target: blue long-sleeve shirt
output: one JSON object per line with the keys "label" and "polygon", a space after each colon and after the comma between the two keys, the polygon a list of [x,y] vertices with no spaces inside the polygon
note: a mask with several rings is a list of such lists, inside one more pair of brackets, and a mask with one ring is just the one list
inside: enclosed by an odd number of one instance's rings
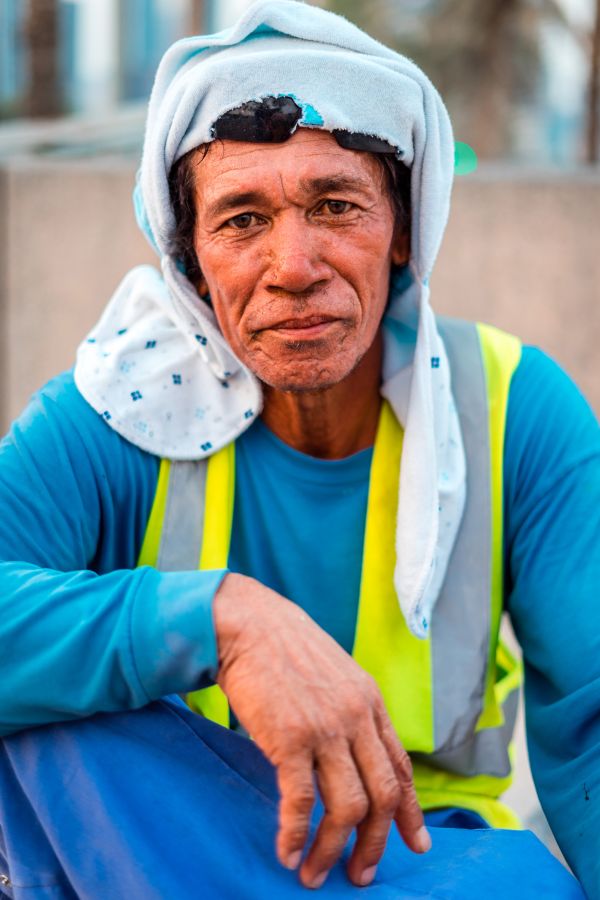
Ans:
{"label": "blue long-sleeve shirt", "polygon": [[[97,711],[136,708],[159,696],[204,686],[215,673],[217,659],[211,602],[224,572],[160,573],[148,568],[135,568],[156,486],[159,461],[118,436],[81,398],[69,373],[52,381],[33,400],[0,448],[0,734],[42,723],[88,715]],[[540,352],[526,347],[510,389],[505,452],[505,521],[506,605],[523,648],[526,668],[526,711],[532,769],[545,811],[565,854],[585,882],[600,885],[600,631],[596,606],[600,581],[600,431],[586,403],[563,372]],[[255,577],[299,603],[349,651],[354,638],[371,450],[337,461],[317,460],[286,447],[258,421],[238,440],[234,524],[229,568]]]}

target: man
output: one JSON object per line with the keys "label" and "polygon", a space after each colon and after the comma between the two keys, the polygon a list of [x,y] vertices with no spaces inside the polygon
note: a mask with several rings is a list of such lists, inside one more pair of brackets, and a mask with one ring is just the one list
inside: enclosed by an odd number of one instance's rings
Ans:
{"label": "man", "polygon": [[[27,823],[65,896],[90,894],[87,861],[70,854],[64,828],[90,828],[79,807],[84,794],[101,827],[99,866],[98,896],[106,887],[105,859],[125,853],[109,837],[123,814],[129,858],[147,861],[165,847],[147,811],[173,816],[173,795],[192,789],[193,765],[163,788],[189,751],[169,716],[197,735],[240,777],[270,798],[269,774],[247,740],[225,738],[173,701],[135,715],[87,720],[96,713],[131,711],[176,691],[207,718],[249,734],[275,768],[281,796],[277,859],[313,889],[322,886],[357,829],[346,872],[357,887],[372,883],[394,819],[408,848],[422,854],[431,846],[421,807],[430,826],[515,827],[515,816],[497,799],[510,779],[509,742],[520,670],[497,640],[503,593],[525,647],[533,760],[541,796],[566,853],[592,897],[599,888],[595,806],[587,801],[573,812],[570,787],[554,783],[564,765],[594,793],[598,754],[595,637],[587,624],[597,568],[598,433],[592,415],[557,368],[507,335],[465,324],[436,322],[428,304],[428,280],[447,216],[454,150],[447,116],[437,93],[417,68],[336,17],[298,3],[257,3],[229,33],[177,43],[161,62],[152,98],[137,203],[138,217],[161,256],[163,278],[148,268],[131,271],[79,353],[74,382],[65,376],[43,391],[4,443],[0,478],[7,511],[0,533],[4,567],[2,723],[7,759],[2,788]],[[121,896],[172,896],[173,887],[158,888],[123,862]],[[233,776],[220,774],[213,802],[223,806],[212,827],[229,842],[236,828],[225,801]],[[575,884],[532,850],[564,896],[579,896]],[[12,836],[6,856],[15,887],[28,877]],[[232,866],[253,836],[247,823],[235,853],[220,844],[221,868]],[[542,382],[562,412],[556,428],[548,422]],[[45,792],[49,771],[61,787],[58,813]],[[208,881],[207,896],[227,896],[235,882]],[[310,834],[316,787],[325,809],[317,831]],[[284,895],[281,888],[251,886],[247,896]],[[194,806],[182,796],[177,827]],[[15,834],[5,798],[2,828]],[[195,788],[211,793],[207,767]],[[119,762],[108,779],[101,755]],[[127,807],[146,817],[139,830]],[[527,872],[514,869],[527,896]],[[30,728],[75,719],[76,725]]]}

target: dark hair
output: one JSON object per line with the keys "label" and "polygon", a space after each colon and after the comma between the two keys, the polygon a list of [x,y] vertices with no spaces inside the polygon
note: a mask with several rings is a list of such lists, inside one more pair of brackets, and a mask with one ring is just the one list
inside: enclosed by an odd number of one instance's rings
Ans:
{"label": "dark hair", "polygon": [[[196,212],[194,194],[195,168],[205,157],[211,144],[205,144],[190,151],[180,158],[171,169],[169,176],[169,186],[170,198],[175,220],[175,224],[170,241],[170,253],[180,261],[188,279],[197,287],[202,275],[194,245],[194,236],[196,220]],[[405,232],[409,230],[411,218],[411,200],[410,169],[402,163],[392,154],[372,153],[373,158],[379,163],[395,212],[395,223],[398,230]]]}

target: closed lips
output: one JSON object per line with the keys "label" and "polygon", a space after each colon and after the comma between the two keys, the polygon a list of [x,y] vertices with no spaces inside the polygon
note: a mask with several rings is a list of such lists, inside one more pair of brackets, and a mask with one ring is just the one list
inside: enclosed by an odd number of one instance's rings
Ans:
{"label": "closed lips", "polygon": [[312,316],[300,319],[291,319],[276,323],[270,327],[274,329],[298,329],[307,328],[331,322],[336,320],[336,317],[326,316]]}

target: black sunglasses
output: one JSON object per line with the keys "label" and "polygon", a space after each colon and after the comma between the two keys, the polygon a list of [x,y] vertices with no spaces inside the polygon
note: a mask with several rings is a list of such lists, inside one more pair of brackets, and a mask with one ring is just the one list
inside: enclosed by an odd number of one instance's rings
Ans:
{"label": "black sunglasses", "polygon": [[[290,96],[268,97],[260,101],[250,101],[225,113],[217,119],[212,128],[213,138],[218,139],[262,143],[282,143],[291,136],[303,115],[303,110]],[[396,150],[391,144],[374,136],[337,129],[331,132],[339,145],[346,149],[382,153],[396,154]]]}

